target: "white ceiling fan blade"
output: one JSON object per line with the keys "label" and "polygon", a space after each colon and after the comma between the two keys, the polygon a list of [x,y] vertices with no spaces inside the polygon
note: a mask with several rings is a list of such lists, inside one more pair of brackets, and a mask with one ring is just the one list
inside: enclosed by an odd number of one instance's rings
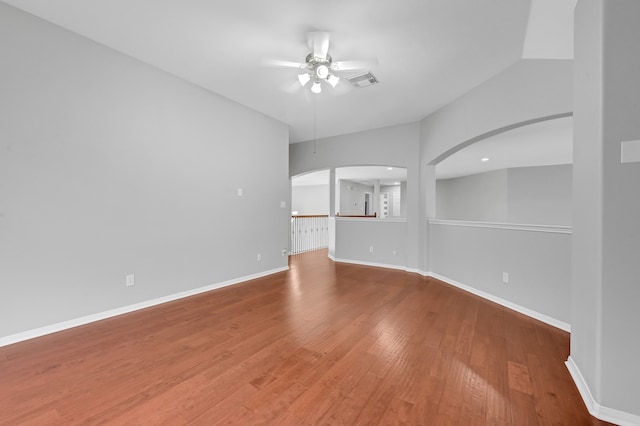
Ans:
{"label": "white ceiling fan blade", "polygon": [[287,83],[280,86],[280,90],[286,93],[291,94],[295,94],[300,91],[301,88],[302,90],[302,87],[298,81],[293,81]]}
{"label": "white ceiling fan blade", "polygon": [[336,71],[357,70],[369,70],[372,66],[376,66],[378,63],[377,59],[368,59],[366,60],[350,60],[333,62],[331,68]]}
{"label": "white ceiling fan blade", "polygon": [[312,49],[314,57],[324,60],[327,58],[328,51],[329,49],[330,33],[322,31],[316,31],[314,32],[309,32],[308,36],[308,40],[309,46]]}
{"label": "white ceiling fan blade", "polygon": [[261,61],[261,66],[276,67],[299,68],[304,69],[308,65],[305,63],[281,60],[271,59],[266,59]]}

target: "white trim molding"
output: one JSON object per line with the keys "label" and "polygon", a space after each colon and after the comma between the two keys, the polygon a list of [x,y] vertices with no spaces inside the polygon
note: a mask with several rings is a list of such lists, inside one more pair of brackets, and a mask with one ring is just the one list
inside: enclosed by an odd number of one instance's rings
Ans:
{"label": "white trim molding", "polygon": [[570,355],[565,364],[590,414],[598,419],[622,426],[635,426],[640,425],[640,416],[635,415],[606,407],[600,405],[596,401],[591,392],[587,383],[574,360]]}
{"label": "white trim molding", "polygon": [[354,264],[359,265],[376,267],[399,270],[408,271],[406,267],[399,265],[386,264],[371,262],[362,261],[349,259],[336,258],[332,256],[328,257],[335,262],[340,263]]}
{"label": "white trim molding", "polygon": [[549,316],[530,309],[506,300],[448,278],[434,273],[430,273],[429,276],[443,282],[498,304],[525,315],[540,321],[567,332],[570,332],[570,324],[561,321]]}
{"label": "white trim molding", "polygon": [[430,272],[425,271],[415,268],[405,268],[404,270],[407,272],[411,273],[415,273],[426,277],[430,276]]}
{"label": "white trim molding", "polygon": [[416,268],[410,268],[400,265],[386,264],[371,262],[362,261],[350,259],[335,258],[334,256],[330,255],[328,257],[333,261],[339,263],[344,263],[361,265],[366,266],[378,267],[397,270],[401,270],[410,273],[415,273],[426,277],[431,275],[429,274],[431,273],[420,270]]}
{"label": "white trim molding", "polygon": [[341,221],[350,222],[348,221],[355,222],[361,221],[364,222],[389,223],[406,223],[407,219],[403,217],[388,217],[384,218],[378,217],[363,217],[341,216],[335,216],[335,219]]}
{"label": "white trim molding", "polygon": [[94,322],[124,314],[180,299],[258,278],[288,270],[288,266],[278,268],[210,285],[169,295],[135,304],[114,309],[42,327],[11,335],[0,337],[0,347],[28,340]]}
{"label": "white trim molding", "polygon": [[468,221],[448,220],[430,219],[428,224],[433,225],[456,226],[462,227],[485,228],[510,230],[536,232],[568,234],[572,234],[572,226],[548,225],[524,224],[504,223],[484,222]]}
{"label": "white trim molding", "polygon": [[405,271],[409,273],[416,273],[426,277],[431,277],[448,284],[483,298],[540,321],[567,332],[570,332],[570,324],[561,321],[549,316],[527,308],[490,294],[432,272],[427,272],[398,265],[382,264],[378,263],[346,259],[340,259],[329,255],[330,259],[335,262],[342,263],[356,264],[360,265],[393,269]]}

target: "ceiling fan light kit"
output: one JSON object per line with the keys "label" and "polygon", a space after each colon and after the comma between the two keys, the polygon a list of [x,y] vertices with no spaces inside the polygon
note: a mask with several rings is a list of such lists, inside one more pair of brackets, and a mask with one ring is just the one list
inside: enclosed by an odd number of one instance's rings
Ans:
{"label": "ceiling fan light kit", "polygon": [[321,81],[325,81],[333,87],[335,88],[341,78],[330,72],[336,68],[332,61],[332,57],[327,54],[323,57],[316,56],[314,52],[313,53],[308,54],[303,65],[304,68],[306,68],[306,72],[298,75],[298,79],[303,88],[309,81],[313,80],[314,82],[311,88],[311,91],[316,94],[321,93]]}
{"label": "ceiling fan light kit", "polygon": [[366,69],[367,64],[372,61],[344,61],[334,62],[332,58],[328,53],[330,37],[330,33],[322,31],[317,31],[308,33],[308,45],[312,52],[307,55],[304,63],[277,60],[273,61],[265,61],[264,63],[276,66],[293,67],[303,70],[298,75],[298,81],[303,88],[312,80],[311,91],[317,95],[322,92],[322,82],[329,84],[332,88],[336,87],[341,78],[335,72]]}

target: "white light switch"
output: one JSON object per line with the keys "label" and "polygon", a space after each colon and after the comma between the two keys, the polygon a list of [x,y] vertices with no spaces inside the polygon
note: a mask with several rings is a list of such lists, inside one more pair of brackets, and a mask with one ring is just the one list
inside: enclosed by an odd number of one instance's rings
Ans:
{"label": "white light switch", "polygon": [[286,208],[286,201],[281,201],[280,206],[282,208]]}
{"label": "white light switch", "polygon": [[238,197],[242,197],[243,195],[243,189],[241,188],[237,188],[237,195]]}
{"label": "white light switch", "polygon": [[640,140],[634,140],[632,141],[625,141],[621,142],[621,162],[623,163],[640,162]]}

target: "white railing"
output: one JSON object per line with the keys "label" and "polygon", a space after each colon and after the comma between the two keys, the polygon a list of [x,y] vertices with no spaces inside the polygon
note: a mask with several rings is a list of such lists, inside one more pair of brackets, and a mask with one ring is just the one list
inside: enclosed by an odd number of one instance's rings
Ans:
{"label": "white railing", "polygon": [[292,216],[291,227],[291,253],[296,254],[328,247],[328,215],[301,215],[299,216]]}

